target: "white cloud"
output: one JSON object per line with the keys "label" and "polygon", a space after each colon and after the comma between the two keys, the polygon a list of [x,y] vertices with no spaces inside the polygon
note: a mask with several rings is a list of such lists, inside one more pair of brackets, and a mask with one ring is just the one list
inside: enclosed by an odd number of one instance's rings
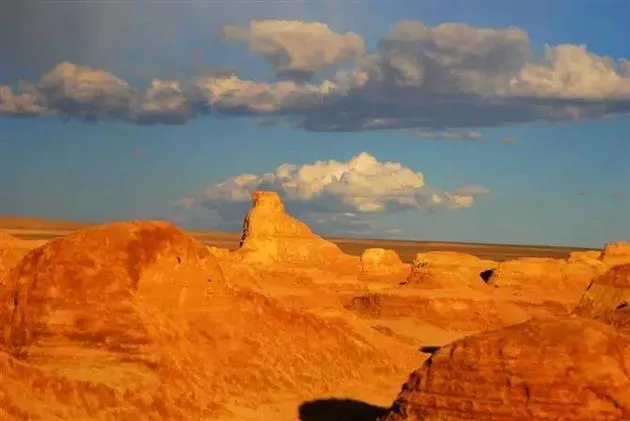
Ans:
{"label": "white cloud", "polygon": [[630,114],[630,63],[599,56],[578,45],[548,46],[543,59],[531,57],[531,46],[527,34],[519,28],[490,29],[455,23],[429,27],[420,22],[401,21],[380,42],[376,51],[364,54],[362,41],[356,34],[337,34],[324,24],[294,21],[252,21],[247,28],[227,26],[223,34],[228,38],[245,40],[252,49],[270,60],[276,71],[308,76],[353,57],[355,66],[338,71],[327,80],[317,80],[310,83],[284,80],[273,82],[240,79],[235,73],[214,73],[186,81],[154,81],[146,92],[140,93],[123,80],[103,70],[63,63],[44,75],[36,84],[24,84],[15,90],[0,85],[0,114],[15,116],[59,115],[84,120],[115,120],[140,124],[181,124],[194,117],[211,112],[221,115],[266,117],[269,121],[284,121],[306,130],[319,131],[405,130],[421,138],[454,139],[479,139],[479,128],[542,121],[552,122]]}
{"label": "white cloud", "polygon": [[488,189],[482,186],[465,186],[450,192],[426,185],[424,175],[396,162],[380,162],[373,156],[364,152],[346,161],[327,160],[304,165],[282,164],[269,172],[261,174],[242,174],[212,185],[203,190],[184,197],[175,203],[180,208],[192,209],[198,206],[214,209],[225,219],[234,214],[235,205],[249,206],[252,191],[266,189],[278,191],[292,212],[322,225],[343,223],[346,227],[356,226],[365,229],[371,222],[365,219],[366,215],[414,209],[458,209],[472,206],[476,197],[488,193]]}
{"label": "white cloud", "polygon": [[339,34],[332,31],[325,23],[290,20],[252,20],[247,27],[243,27],[228,25],[223,27],[223,38],[230,40],[238,40],[246,42],[252,52],[263,55],[270,63],[279,76],[286,75],[297,76],[298,78],[309,77],[314,73],[322,70],[329,66],[360,56],[365,52],[363,39],[359,35],[352,33]]}

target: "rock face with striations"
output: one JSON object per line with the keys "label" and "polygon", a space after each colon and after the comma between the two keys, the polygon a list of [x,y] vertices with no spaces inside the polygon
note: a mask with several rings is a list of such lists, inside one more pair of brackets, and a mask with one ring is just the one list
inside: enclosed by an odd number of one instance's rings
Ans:
{"label": "rock face with striations", "polygon": [[597,321],[575,318],[563,319],[533,319],[524,323],[463,338],[440,349],[419,369],[413,372],[387,414],[381,421],[403,421],[437,420],[452,421],[485,420],[490,421],[615,420],[630,419],[630,380],[627,368],[630,363],[630,338],[622,336],[613,328]]}
{"label": "rock face with striations", "polygon": [[244,221],[240,247],[237,252],[246,262],[255,263],[271,264],[282,263],[291,265],[315,267],[337,265],[350,265],[358,270],[359,264],[359,259],[345,254],[333,243],[324,239],[313,233],[305,223],[287,214],[279,195],[275,192],[265,191],[257,191],[252,194],[253,204]]}
{"label": "rock face with striations", "polygon": [[83,230],[65,237],[57,239],[29,252],[6,276],[0,311],[0,323],[3,333],[0,343],[13,351],[33,355],[44,344],[54,343],[56,339],[82,344],[86,341],[102,342],[111,348],[124,347],[134,348],[147,343],[150,329],[144,328],[144,304],[150,302],[152,307],[165,311],[190,310],[202,303],[205,292],[212,283],[224,284],[223,274],[211,253],[202,246],[167,222],[117,222]]}
{"label": "rock face with striations", "polygon": [[630,306],[630,264],[615,265],[603,274],[593,279],[586,289],[574,311],[576,315],[583,317],[596,318],[606,317],[611,313],[619,309]]}
{"label": "rock face with striations", "polygon": [[413,262],[411,273],[404,284],[419,288],[457,288],[461,287],[478,288],[486,288],[484,281],[483,275],[490,272],[496,266],[496,262],[487,260],[483,260],[475,256],[462,253],[441,251],[437,252],[418,253]]}

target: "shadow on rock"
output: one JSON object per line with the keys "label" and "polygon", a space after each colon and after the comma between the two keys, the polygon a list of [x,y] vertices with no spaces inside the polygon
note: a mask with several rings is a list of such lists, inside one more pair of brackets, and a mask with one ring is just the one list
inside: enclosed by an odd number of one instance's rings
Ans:
{"label": "shadow on rock", "polygon": [[375,421],[386,414],[387,408],[380,407],[363,402],[349,399],[326,399],[322,400],[316,400],[303,403],[299,408],[299,421]]}

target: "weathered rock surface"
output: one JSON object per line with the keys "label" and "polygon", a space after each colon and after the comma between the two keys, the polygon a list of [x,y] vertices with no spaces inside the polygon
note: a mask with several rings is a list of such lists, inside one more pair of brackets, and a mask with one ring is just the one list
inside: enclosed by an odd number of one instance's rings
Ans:
{"label": "weathered rock surface", "polygon": [[546,294],[560,294],[567,300],[577,300],[584,289],[592,278],[606,268],[595,262],[578,261],[574,256],[574,261],[569,264],[566,260],[547,258],[521,258],[499,263],[489,279],[488,284],[497,287],[510,289],[523,292],[533,292],[542,296]]}
{"label": "weathered rock surface", "polygon": [[394,250],[378,248],[365,249],[360,258],[361,266],[361,276],[365,279],[395,279],[402,280],[406,279],[410,271],[410,265],[403,263],[399,256]]}
{"label": "weathered rock surface", "polygon": [[486,288],[483,275],[490,272],[498,264],[494,261],[484,260],[472,255],[454,252],[429,252],[427,253],[418,253],[414,259],[411,272],[408,278],[404,284],[414,287],[421,288],[458,288],[462,287],[477,288]]}
{"label": "weathered rock surface", "polygon": [[166,222],[126,222],[93,227],[49,242],[29,252],[5,277],[5,286],[0,292],[0,412],[6,420],[40,419],[53,420],[188,420],[214,416],[225,402],[243,405],[259,403],[274,393],[301,395],[326,392],[342,379],[364,381],[375,376],[374,367],[378,367],[379,374],[398,373],[400,369],[387,353],[379,351],[342,323],[327,321],[307,312],[294,311],[263,295],[228,283],[211,251]]}
{"label": "weathered rock surface", "polygon": [[630,338],[622,336],[613,328],[592,320],[569,318],[565,319],[533,319],[524,323],[467,337],[440,349],[419,369],[413,372],[389,412],[381,421],[460,420],[515,421],[544,421],[617,420],[630,419],[630,380],[627,368],[630,363]]}
{"label": "weathered rock surface", "polygon": [[245,219],[240,247],[237,252],[247,263],[280,264],[335,267],[339,269],[347,268],[359,272],[359,261],[358,257],[345,255],[338,246],[313,233],[306,224],[287,214],[279,196],[276,192],[258,191],[252,194],[253,204]]}
{"label": "weathered rock surface", "polygon": [[584,292],[578,304],[575,309],[574,313],[582,317],[597,318],[605,317],[610,313],[616,310],[630,305],[630,264],[615,265],[603,274],[592,280]]}
{"label": "weathered rock surface", "polygon": [[623,264],[630,263],[630,242],[624,241],[619,241],[606,244],[600,258],[604,263],[610,266]]}
{"label": "weathered rock surface", "polygon": [[476,332],[523,322],[530,318],[529,314],[517,305],[496,300],[484,294],[469,294],[465,295],[447,294],[399,294],[392,291],[388,293],[371,293],[349,297],[344,304],[345,308],[365,318],[410,318],[425,321],[446,330],[465,332]]}

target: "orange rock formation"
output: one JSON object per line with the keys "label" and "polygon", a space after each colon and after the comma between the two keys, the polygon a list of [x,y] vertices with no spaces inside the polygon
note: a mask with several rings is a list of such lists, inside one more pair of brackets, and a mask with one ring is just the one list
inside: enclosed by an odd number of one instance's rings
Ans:
{"label": "orange rock formation", "polygon": [[573,421],[630,419],[630,380],[627,368],[630,363],[630,338],[622,336],[611,327],[592,320],[571,318],[567,319],[533,319],[524,323],[467,337],[440,349],[419,369],[412,373],[389,412],[381,421],[460,420],[516,421],[569,420]]}
{"label": "orange rock formation", "polygon": [[3,420],[45,419],[50,420],[188,420],[216,416],[226,402],[240,405],[259,404],[273,394],[301,396],[325,392],[341,380],[367,381],[376,374],[399,373],[400,369],[387,352],[381,352],[342,323],[327,321],[307,312],[299,312],[282,306],[275,300],[226,281],[221,268],[206,247],[166,222],[125,222],[92,227],[52,241],[28,253],[7,275],[0,296],[0,412]]}
{"label": "orange rock formation", "polygon": [[337,245],[314,234],[306,224],[287,214],[279,196],[276,192],[258,191],[252,194],[253,204],[244,221],[242,237],[238,254],[248,263],[276,264],[280,263],[293,265],[314,267],[323,266],[340,268],[348,265],[355,270],[359,270],[359,260],[355,257],[344,254]]}
{"label": "orange rock formation", "polygon": [[608,271],[594,279],[587,287],[575,309],[575,314],[584,317],[598,318],[605,317],[610,313],[616,310],[630,305],[630,264],[624,264],[611,267]]}
{"label": "orange rock formation", "polygon": [[496,266],[496,262],[481,259],[475,256],[467,254],[454,252],[429,252],[427,253],[418,253],[413,261],[412,270],[405,284],[415,287],[422,288],[459,288],[463,287],[478,288],[485,288],[483,274],[489,272]]}

